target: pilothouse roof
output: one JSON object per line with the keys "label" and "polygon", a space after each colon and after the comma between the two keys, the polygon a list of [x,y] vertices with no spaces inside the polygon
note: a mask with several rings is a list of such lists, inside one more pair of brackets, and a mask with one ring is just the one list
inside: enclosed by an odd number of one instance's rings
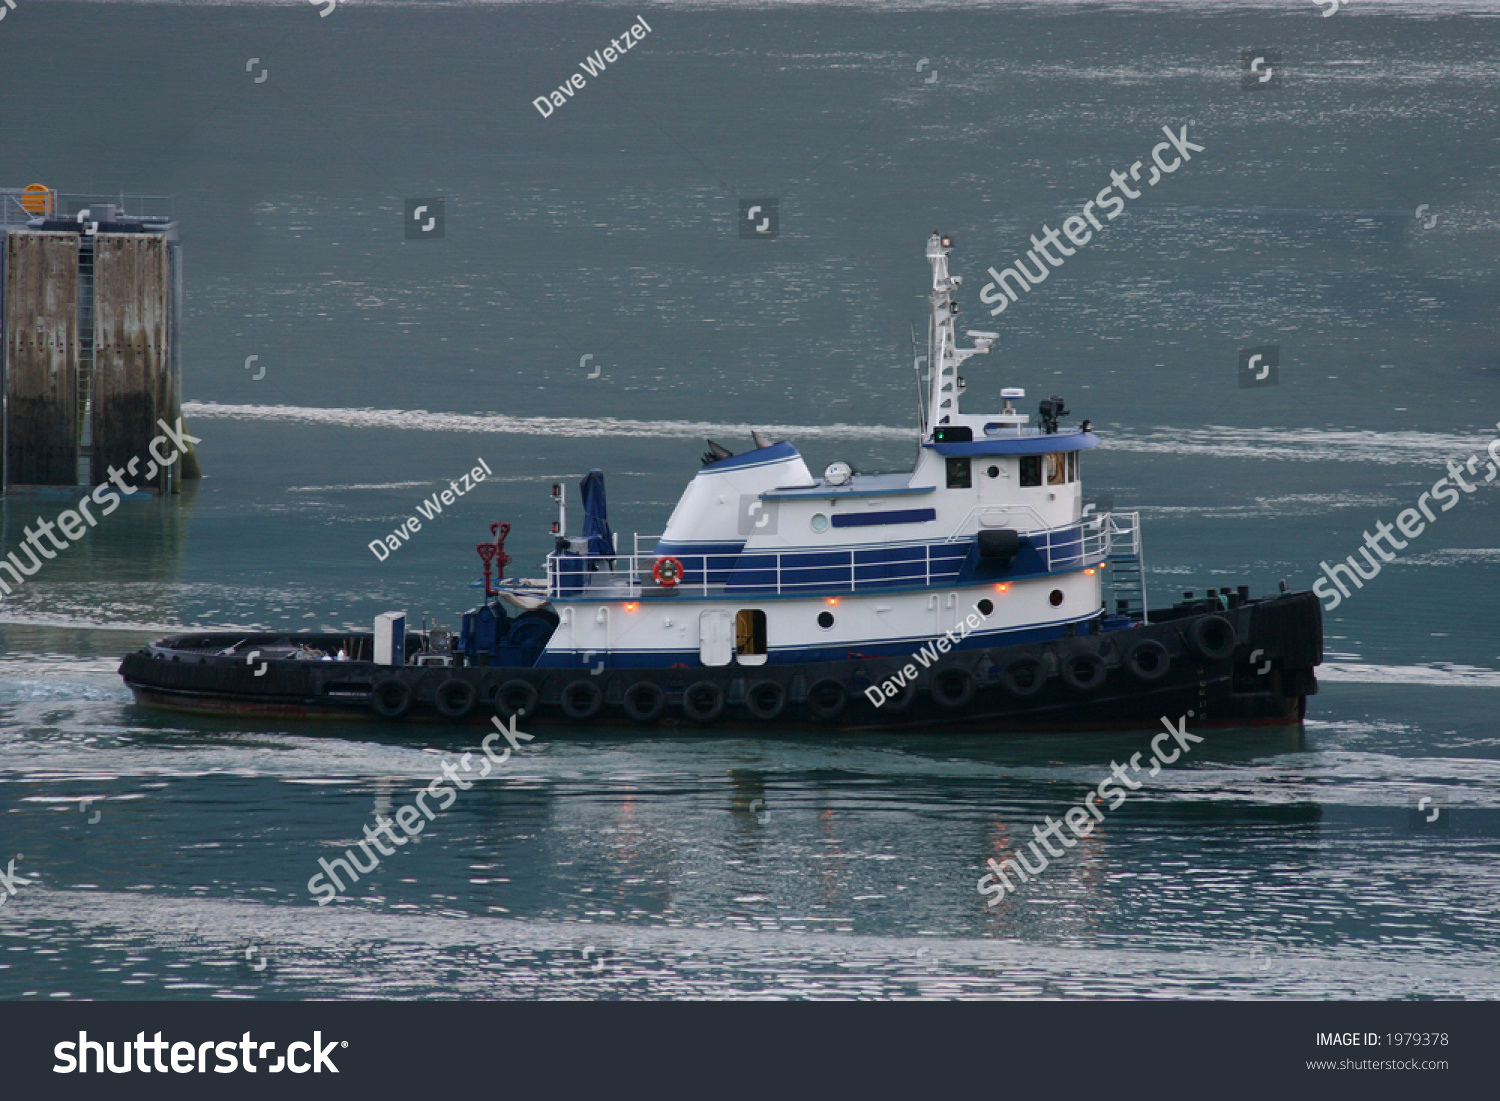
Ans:
{"label": "pilothouse roof", "polygon": [[845,484],[831,484],[825,479],[819,479],[813,485],[780,487],[760,495],[763,500],[911,495],[928,494],[935,491],[935,486],[914,486],[910,484],[913,476],[911,472],[856,474]]}

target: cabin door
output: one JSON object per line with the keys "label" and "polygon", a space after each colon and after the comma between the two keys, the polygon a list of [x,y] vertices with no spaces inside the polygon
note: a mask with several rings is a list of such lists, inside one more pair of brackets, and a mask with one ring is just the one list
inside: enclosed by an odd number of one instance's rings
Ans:
{"label": "cabin door", "polygon": [[732,660],[734,644],[733,626],[729,613],[722,611],[705,611],[700,614],[700,659],[705,666],[727,666]]}
{"label": "cabin door", "polygon": [[1014,484],[1015,480],[1007,464],[1008,459],[998,456],[979,456],[974,459],[974,480],[978,488],[978,502],[982,508],[1004,507],[1015,500]]}

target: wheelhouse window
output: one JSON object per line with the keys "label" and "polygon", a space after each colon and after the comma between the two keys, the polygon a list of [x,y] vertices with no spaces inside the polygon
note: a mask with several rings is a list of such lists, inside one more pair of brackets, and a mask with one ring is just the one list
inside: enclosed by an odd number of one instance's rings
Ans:
{"label": "wheelhouse window", "polygon": [[1071,482],[1079,481],[1079,452],[1069,452],[1067,455],[1067,480]]}
{"label": "wheelhouse window", "polygon": [[1044,456],[1048,485],[1062,485],[1067,481],[1067,472],[1066,453],[1049,453]]}
{"label": "wheelhouse window", "polygon": [[946,488],[972,488],[972,479],[970,458],[965,457],[951,457],[946,459]]}
{"label": "wheelhouse window", "polygon": [[1020,487],[1036,487],[1042,484],[1041,472],[1043,455],[1023,455],[1020,458],[1019,481]]}

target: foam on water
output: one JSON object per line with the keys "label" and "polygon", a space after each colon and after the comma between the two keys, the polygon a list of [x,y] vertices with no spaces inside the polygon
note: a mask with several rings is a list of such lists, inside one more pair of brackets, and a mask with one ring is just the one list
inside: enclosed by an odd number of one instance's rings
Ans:
{"label": "foam on water", "polygon": [[521,417],[498,414],[435,413],[421,410],[315,408],[273,405],[233,405],[210,402],[184,402],[184,415],[196,419],[258,420],[334,426],[432,432],[477,433],[578,438],[621,437],[667,438],[699,437],[708,434],[747,434],[752,430],[788,436],[853,439],[898,439],[914,437],[915,429],[889,426],[836,424],[824,425],[729,424],[721,422],[650,421],[619,418],[553,417]]}
{"label": "foam on water", "polygon": [[1411,665],[1401,666],[1354,663],[1326,662],[1317,669],[1318,679],[1334,682],[1386,684],[1427,685],[1439,687],[1500,687],[1500,671],[1460,665]]}
{"label": "foam on water", "polygon": [[[744,435],[753,430],[790,438],[896,440],[916,438],[915,426],[843,424],[811,425],[573,417],[521,417],[495,413],[469,414],[374,408],[332,408],[187,402],[183,412],[195,420],[271,421],[341,427],[411,431],[583,438],[696,438],[708,435]],[[1381,432],[1355,429],[1206,426],[1186,428],[1168,426],[1117,429],[1101,426],[1099,430],[1107,447],[1129,452],[1208,455],[1225,458],[1271,459],[1316,462],[1336,461],[1392,465],[1421,462],[1439,464],[1447,457],[1483,453],[1493,436],[1416,432]],[[355,486],[347,488],[388,488],[415,483],[392,483],[381,486]]]}
{"label": "foam on water", "polygon": [[[1178,997],[1381,998],[1500,997],[1500,975],[1480,952],[1455,952],[1439,959],[1394,942],[1378,951],[1300,945],[1289,935],[1263,936],[1252,930],[1240,940],[1171,948],[1099,938],[1093,943],[1031,943],[1003,930],[984,938],[873,936],[846,931],[852,915],[788,915],[769,925],[735,918],[709,926],[656,927],[433,913],[384,914],[345,906],[324,910],[209,899],[171,899],[138,892],[55,890],[37,885],[12,899],[21,953],[28,956],[42,934],[48,944],[79,945],[106,962],[120,993],[225,997],[432,997],[431,975],[445,975],[442,997],[807,999],[932,997],[957,999],[1066,998]],[[68,974],[44,975],[48,961],[35,960],[35,993],[57,994]],[[268,965],[259,972],[242,965],[247,952]]]}

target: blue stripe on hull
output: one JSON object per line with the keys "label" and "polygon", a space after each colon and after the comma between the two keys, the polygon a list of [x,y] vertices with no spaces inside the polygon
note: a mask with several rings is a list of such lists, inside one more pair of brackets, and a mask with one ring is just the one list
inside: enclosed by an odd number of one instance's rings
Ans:
{"label": "blue stripe on hull", "polygon": [[[602,666],[611,669],[689,667],[704,668],[698,650],[599,652],[601,651],[546,651],[536,663],[538,668],[573,668]],[[885,642],[797,648],[779,648],[768,655],[766,665],[792,665],[817,662],[840,661],[861,657],[913,657],[925,645],[936,643],[936,636],[925,636]],[[1050,641],[1064,637],[1065,623],[970,635],[953,643],[952,650],[974,650],[990,647]],[[741,665],[747,672],[757,667]],[[583,658],[584,652],[590,655],[586,662]]]}

